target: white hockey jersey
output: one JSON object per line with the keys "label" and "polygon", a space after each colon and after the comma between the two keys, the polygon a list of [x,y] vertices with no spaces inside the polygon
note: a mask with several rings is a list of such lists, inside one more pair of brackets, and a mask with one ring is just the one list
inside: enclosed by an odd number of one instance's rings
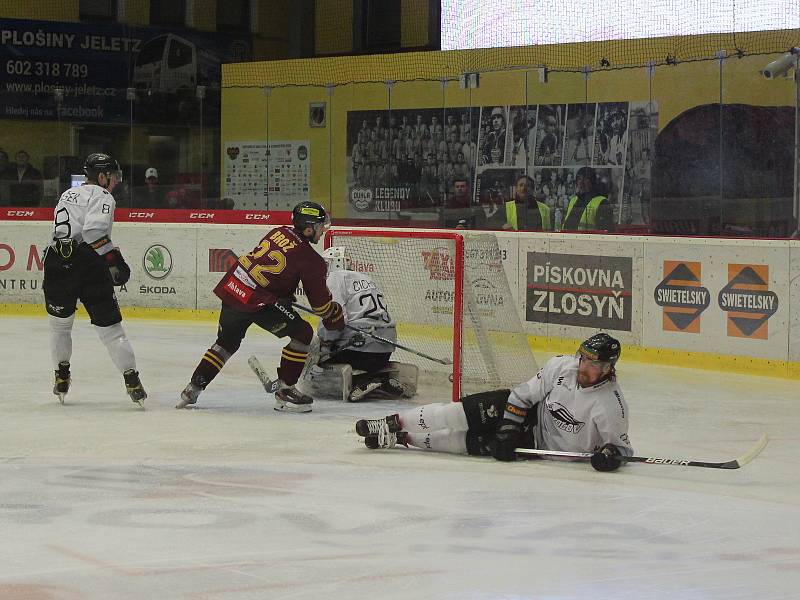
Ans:
{"label": "white hockey jersey", "polygon": [[111,231],[113,226],[115,203],[114,196],[101,186],[93,184],[86,184],[66,190],[62,195],[54,209],[53,239],[73,239],[79,242],[83,241],[92,246],[101,255],[105,254],[113,248],[111,241]]}
{"label": "white hockey jersey", "polygon": [[[615,444],[623,454],[630,456],[634,453],[628,437],[629,409],[615,380],[608,379],[590,388],[581,388],[577,382],[579,358],[572,356],[557,356],[550,359],[535,377],[513,389],[509,397],[509,403],[525,411],[537,410],[538,423],[533,431],[537,449],[576,452],[594,452],[607,443]],[[523,419],[507,410],[503,417],[519,422]]]}
{"label": "white hockey jersey", "polygon": [[[393,342],[397,341],[395,322],[388,311],[386,300],[373,281],[366,274],[344,269],[340,269],[328,273],[327,284],[335,301],[342,305],[346,324],[364,331],[368,331]],[[346,344],[357,333],[349,328],[338,331],[327,330],[320,320],[318,335],[323,342],[334,342],[339,348]],[[392,352],[395,347],[365,335],[365,346],[348,348],[353,350],[374,353]]]}

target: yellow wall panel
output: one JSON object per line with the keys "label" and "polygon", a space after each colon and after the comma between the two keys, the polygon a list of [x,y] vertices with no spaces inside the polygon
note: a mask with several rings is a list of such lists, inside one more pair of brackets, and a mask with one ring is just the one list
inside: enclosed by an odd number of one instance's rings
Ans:
{"label": "yellow wall panel", "polygon": [[77,22],[79,18],[79,0],[39,0],[33,2],[29,0],[0,0],[0,14],[3,18],[26,19],[73,22]]}

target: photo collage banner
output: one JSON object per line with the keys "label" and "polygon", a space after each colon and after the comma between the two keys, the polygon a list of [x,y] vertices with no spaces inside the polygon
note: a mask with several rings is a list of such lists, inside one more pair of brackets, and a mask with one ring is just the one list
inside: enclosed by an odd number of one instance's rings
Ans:
{"label": "photo collage banner", "polygon": [[501,228],[505,220],[504,203],[514,197],[519,179],[528,176],[528,194],[550,206],[557,229],[570,199],[576,192],[576,172],[585,166],[594,169],[599,194],[606,195],[614,209],[614,222],[626,225],[648,223],[651,169],[658,119],[657,105],[652,102],[612,102],[604,103],[521,105],[358,111],[348,111],[347,150],[348,217],[380,219],[410,217],[435,219],[441,209],[474,207],[486,228]]}

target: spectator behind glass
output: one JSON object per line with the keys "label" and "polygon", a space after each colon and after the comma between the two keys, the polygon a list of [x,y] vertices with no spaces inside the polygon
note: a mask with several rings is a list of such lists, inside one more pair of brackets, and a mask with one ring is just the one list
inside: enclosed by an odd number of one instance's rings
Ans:
{"label": "spectator behind glass", "polygon": [[163,190],[163,186],[159,186],[158,170],[153,167],[148,167],[145,172],[145,186],[137,186],[134,191],[134,208],[164,208],[165,204],[164,200],[165,196]]}
{"label": "spectator behind glass", "polygon": [[41,172],[30,164],[30,155],[24,150],[19,150],[16,155],[16,169],[10,169],[13,176],[12,183],[10,187],[11,204],[17,206],[38,206],[42,200],[42,176]]}
{"label": "spectator behind glass", "polygon": [[453,192],[447,196],[445,203],[445,207],[442,214],[442,225],[447,228],[464,229],[475,227],[475,214],[471,205],[471,193],[468,180],[462,177],[456,177],[453,181]]}

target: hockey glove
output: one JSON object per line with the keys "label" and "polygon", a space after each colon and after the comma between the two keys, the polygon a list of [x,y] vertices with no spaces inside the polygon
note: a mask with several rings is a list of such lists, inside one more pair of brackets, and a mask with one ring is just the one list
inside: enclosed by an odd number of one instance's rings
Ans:
{"label": "hockey glove", "polygon": [[326,315],[322,321],[323,325],[327,330],[340,331],[344,329],[345,324],[343,311],[341,305],[335,301],[331,301],[330,308],[326,311]]}
{"label": "hockey glove", "polygon": [[504,418],[498,427],[495,433],[495,439],[492,453],[495,459],[502,461],[514,461],[517,459],[515,450],[520,440],[522,432],[522,424]]}
{"label": "hockey glove", "polygon": [[119,286],[123,285],[129,281],[131,272],[121,253],[118,248],[114,248],[103,256],[106,260],[114,285]]}
{"label": "hockey glove", "polygon": [[621,463],[616,457],[620,455],[620,450],[614,445],[610,443],[606,444],[591,456],[591,465],[595,470],[603,472],[609,472],[618,469]]}

